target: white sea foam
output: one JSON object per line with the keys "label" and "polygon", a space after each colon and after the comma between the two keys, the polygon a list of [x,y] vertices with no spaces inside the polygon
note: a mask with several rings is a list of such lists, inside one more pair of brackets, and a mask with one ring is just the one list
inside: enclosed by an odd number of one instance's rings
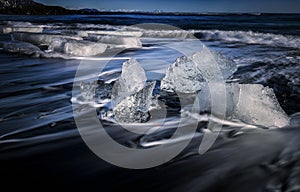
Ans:
{"label": "white sea foam", "polygon": [[291,47],[299,48],[300,42],[300,38],[295,36],[275,34],[269,33],[262,33],[250,31],[233,31],[211,30],[186,30],[188,31],[182,30],[146,30],[140,29],[143,33],[143,37],[158,38],[188,38],[186,39],[193,38],[200,38],[201,40],[212,41],[221,41],[235,43],[252,44],[256,44],[272,46]]}
{"label": "white sea foam", "polygon": [[198,33],[202,35],[201,39],[206,40],[218,40],[228,42],[232,42],[250,44],[258,44],[274,46],[291,47],[299,48],[300,43],[300,39],[299,37],[291,36],[286,36],[278,34],[266,33],[261,33],[250,31],[231,31],[211,30],[203,30],[199,31],[195,31],[195,33]]}
{"label": "white sea foam", "polygon": [[[134,37],[159,38],[195,38],[195,36],[201,40],[216,41],[221,41],[234,43],[253,44],[258,44],[272,46],[293,47],[298,48],[300,43],[300,38],[295,36],[278,34],[247,31],[204,30],[191,29],[189,30],[153,30],[140,28],[136,26],[109,25],[107,24],[76,24],[75,27],[63,24],[51,24],[43,26],[41,25],[34,25],[30,23],[26,22],[6,22],[6,25],[1,25],[3,26],[10,27],[15,26],[15,32],[19,31],[38,32],[43,28],[49,31],[53,30],[61,33],[78,34],[79,36],[86,37],[90,34],[130,36]],[[12,32],[10,28],[8,29],[0,27],[0,32],[5,33]]]}
{"label": "white sea foam", "polygon": [[291,47],[299,48],[300,42],[300,38],[295,36],[269,33],[265,33],[249,31],[235,31],[213,30],[154,30],[138,29],[143,32],[142,37],[153,38],[181,38],[185,39],[196,38],[200,38],[201,40],[212,41],[221,41],[235,43],[252,44],[256,44],[272,46]]}
{"label": "white sea foam", "polygon": [[160,38],[195,38],[194,33],[194,31],[188,30],[142,30],[143,34],[142,37]]}

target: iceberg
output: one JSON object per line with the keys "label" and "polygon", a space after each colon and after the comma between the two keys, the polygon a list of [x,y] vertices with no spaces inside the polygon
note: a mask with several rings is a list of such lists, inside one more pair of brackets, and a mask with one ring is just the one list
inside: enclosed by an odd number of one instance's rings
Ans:
{"label": "iceberg", "polygon": [[42,52],[39,48],[29,43],[16,41],[6,41],[4,42],[0,42],[0,46],[2,49],[4,51],[16,53],[20,53],[28,55],[39,54]]}
{"label": "iceberg", "polygon": [[[276,97],[272,89],[259,84],[246,84],[230,83],[226,85],[226,93],[224,93],[224,98],[226,95],[226,118],[229,120],[239,120],[245,123],[253,125],[258,125],[266,127],[281,127],[285,126],[289,124],[289,118],[283,110],[278,102]],[[206,84],[205,88],[200,91],[198,95],[199,101],[199,106],[201,111],[204,112],[211,111],[211,100],[209,88]]]}
{"label": "iceberg", "polygon": [[94,56],[102,53],[106,51],[107,45],[105,44],[92,42],[80,40],[70,40],[59,38],[53,38],[48,48],[49,51],[59,52],[70,55],[77,56]]}
{"label": "iceberg", "polygon": [[36,33],[16,32],[17,33],[12,33],[12,39],[15,40],[27,42],[37,45],[50,45],[51,42],[56,38],[66,39],[79,40],[83,40],[82,37],[74,36],[62,35],[58,34]]}
{"label": "iceberg", "polygon": [[135,123],[133,122],[142,123],[147,122],[150,118],[151,116],[149,112],[153,103],[153,98],[152,93],[156,83],[157,82],[153,81],[148,83],[147,84],[143,89],[124,99],[113,108],[113,113],[115,118],[118,122],[129,123]]}
{"label": "iceberg", "polygon": [[139,38],[137,37],[130,36],[112,35],[106,35],[92,34],[88,34],[88,38],[93,41],[95,41],[107,44],[114,48],[141,48],[142,46],[142,44]]}
{"label": "iceberg", "polygon": [[[177,58],[175,62],[168,68],[165,76],[161,82],[161,89],[168,91],[173,91],[185,93],[194,93],[200,91],[205,85],[205,83],[217,78],[223,80],[225,80],[231,76],[237,69],[236,63],[232,60],[228,59],[221,54],[210,51],[208,48],[203,47],[202,51],[194,53],[190,56],[184,56]],[[221,73],[217,74],[219,70]],[[219,75],[220,77],[216,77]]]}

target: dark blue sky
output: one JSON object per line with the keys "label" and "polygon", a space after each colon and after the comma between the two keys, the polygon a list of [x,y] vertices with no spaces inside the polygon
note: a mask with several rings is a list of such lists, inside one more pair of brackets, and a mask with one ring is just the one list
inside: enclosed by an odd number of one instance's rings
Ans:
{"label": "dark blue sky", "polygon": [[69,8],[93,8],[109,10],[111,9],[115,10],[118,9],[137,10],[148,11],[159,10],[168,11],[191,12],[263,12],[300,13],[300,0],[35,0],[38,2],[51,5],[58,5],[63,6]]}

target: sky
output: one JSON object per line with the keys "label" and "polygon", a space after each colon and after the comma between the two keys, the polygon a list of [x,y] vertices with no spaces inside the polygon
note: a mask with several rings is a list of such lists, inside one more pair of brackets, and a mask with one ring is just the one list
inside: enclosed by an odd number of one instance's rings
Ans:
{"label": "sky", "polygon": [[67,8],[94,8],[104,10],[120,10],[118,9],[132,10],[149,11],[160,10],[170,12],[252,12],[285,13],[300,13],[300,0],[36,0],[34,1],[50,5],[56,5],[63,6]]}

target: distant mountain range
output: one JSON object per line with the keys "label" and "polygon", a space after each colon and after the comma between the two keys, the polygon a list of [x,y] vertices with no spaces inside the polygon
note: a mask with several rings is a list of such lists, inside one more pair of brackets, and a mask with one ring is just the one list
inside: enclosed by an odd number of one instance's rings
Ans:
{"label": "distant mountain range", "polygon": [[110,11],[88,8],[76,10],[72,9],[67,9],[63,7],[57,6],[51,6],[38,3],[32,0],[0,0],[0,14],[23,15],[57,15],[80,14],[113,14],[117,13],[122,14],[133,14],[131,13],[143,15],[145,14],[148,15],[237,15],[244,14],[255,15],[274,14],[272,13],[215,13],[207,12],[209,13],[183,12],[165,12],[161,10],[157,10],[150,12],[146,11],[130,10],[112,10]]}
{"label": "distant mountain range", "polygon": [[118,10],[116,11],[102,11],[104,10],[99,11],[98,9],[87,8],[75,10],[76,9],[67,9],[63,7],[57,6],[51,6],[38,3],[32,0],[0,0],[0,14],[22,15],[54,15],[75,14],[97,14],[104,13],[108,14],[119,13],[139,13],[143,14],[143,12],[135,11]]}
{"label": "distant mountain range", "polygon": [[[88,14],[92,12],[88,9],[82,10],[73,10],[67,9],[63,7],[57,6],[50,6],[35,2],[32,0],[0,0],[0,14],[6,14],[27,15],[52,15],[73,14]],[[96,10],[90,9],[94,11]]]}

